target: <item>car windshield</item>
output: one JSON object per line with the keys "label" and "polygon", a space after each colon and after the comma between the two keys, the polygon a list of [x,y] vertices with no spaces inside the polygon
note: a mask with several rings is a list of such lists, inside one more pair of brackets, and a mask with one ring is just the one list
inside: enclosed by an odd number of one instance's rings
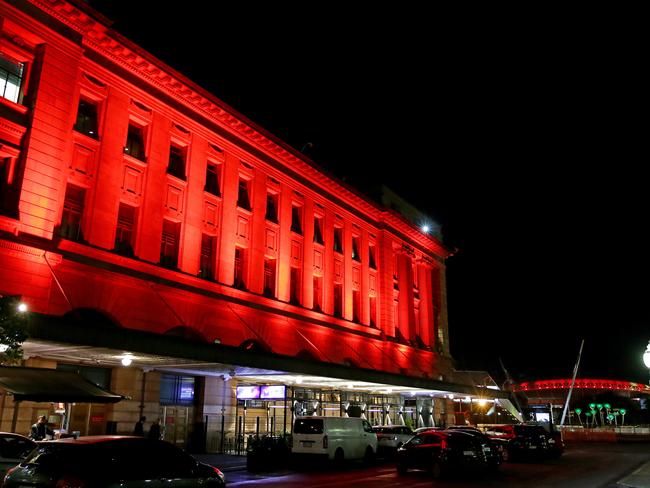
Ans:
{"label": "car windshield", "polygon": [[297,434],[323,434],[323,420],[321,419],[306,418],[296,419],[294,426],[293,432]]}
{"label": "car windshield", "polygon": [[377,433],[388,434],[392,434],[396,432],[395,430],[390,428],[384,427],[373,427],[373,432]]}

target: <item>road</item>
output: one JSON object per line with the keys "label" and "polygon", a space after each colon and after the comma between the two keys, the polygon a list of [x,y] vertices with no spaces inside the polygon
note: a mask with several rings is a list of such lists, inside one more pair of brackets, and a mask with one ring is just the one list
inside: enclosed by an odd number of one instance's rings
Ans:
{"label": "road", "polygon": [[648,484],[627,485],[617,483],[650,459],[650,444],[585,444],[569,446],[561,459],[542,461],[530,461],[504,464],[498,473],[466,475],[443,481],[433,482],[427,473],[414,471],[402,476],[398,476],[392,463],[379,463],[374,467],[350,466],[342,470],[336,470],[331,467],[298,471],[285,471],[273,473],[255,474],[244,471],[227,473],[228,487],[254,487],[321,488],[332,487],[349,488],[430,487],[451,487],[456,488],[479,487],[592,488],[623,488],[627,486],[650,487],[650,478]]}

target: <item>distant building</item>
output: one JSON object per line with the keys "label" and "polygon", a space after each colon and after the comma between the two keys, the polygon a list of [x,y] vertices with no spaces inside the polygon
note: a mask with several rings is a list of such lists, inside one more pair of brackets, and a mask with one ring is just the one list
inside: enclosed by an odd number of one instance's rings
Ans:
{"label": "distant building", "polygon": [[30,338],[25,344],[25,365],[79,372],[100,386],[126,398],[115,404],[59,405],[1,400],[0,429],[25,432],[39,413],[59,416],[69,431],[130,433],[138,417],[162,418],[166,438],[183,446],[204,431],[210,449],[241,449],[244,434],[289,432],[294,414],[363,415],[374,423],[408,422],[418,426],[454,418],[448,395],[476,396],[476,387],[455,376],[449,351],[445,275],[447,251],[433,222],[430,234],[421,231],[418,212],[389,191],[384,203],[405,217],[357,194],[322,171],[315,164],[110,28],[104,19],[81,1],[0,1],[0,295],[20,295],[31,309]]}

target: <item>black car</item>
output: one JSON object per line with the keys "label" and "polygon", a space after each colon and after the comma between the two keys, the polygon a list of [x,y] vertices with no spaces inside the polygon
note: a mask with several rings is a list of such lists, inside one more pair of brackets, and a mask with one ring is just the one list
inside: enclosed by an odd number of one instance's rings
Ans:
{"label": "black car", "polygon": [[92,487],[101,488],[180,487],[201,486],[207,488],[221,488],[226,486],[223,474],[216,468],[199,462],[181,449],[165,441],[127,436],[89,436],[76,439],[72,438],[53,441],[40,442],[38,446],[23,462],[8,471],[4,481],[3,488],[52,487],[88,488]]}
{"label": "black car", "polygon": [[448,426],[447,430],[464,432],[474,436],[481,442],[490,468],[497,469],[504,459],[507,459],[507,440],[496,438],[491,438],[478,428],[470,426]]}
{"label": "black car", "polygon": [[465,471],[471,469],[484,470],[490,467],[486,453],[486,445],[475,436],[465,432],[446,430],[431,430],[418,433],[406,443],[397,450],[396,459],[396,466],[399,474],[404,474],[409,469],[418,469],[430,471],[436,479],[453,472]]}
{"label": "black car", "polygon": [[484,433],[495,440],[505,441],[508,447],[504,453],[506,460],[513,460],[526,458],[559,457],[564,451],[564,445],[561,436],[558,432],[549,432],[542,425],[526,424],[508,424],[490,426]]}

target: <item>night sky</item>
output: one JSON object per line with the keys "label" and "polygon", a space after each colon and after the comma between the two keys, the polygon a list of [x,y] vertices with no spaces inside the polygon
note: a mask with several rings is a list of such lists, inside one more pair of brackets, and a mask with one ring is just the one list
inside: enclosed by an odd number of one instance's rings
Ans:
{"label": "night sky", "polygon": [[448,294],[451,346],[457,369],[486,369],[503,382],[499,357],[516,380],[570,377],[582,338],[586,339],[579,376],[647,381],[649,375],[640,358],[650,337],[650,248],[646,164],[647,99],[641,37],[634,28],[563,15],[563,21],[524,17],[513,23],[493,12],[464,12],[431,14],[412,5],[364,8],[332,3],[278,7],[277,3],[236,7],[188,0],[182,10],[160,8],[160,2],[95,0],[88,2],[115,22],[112,27],[296,149],[301,150],[326,170],[361,190],[383,182],[441,224],[446,246],[459,249],[448,261]]}

